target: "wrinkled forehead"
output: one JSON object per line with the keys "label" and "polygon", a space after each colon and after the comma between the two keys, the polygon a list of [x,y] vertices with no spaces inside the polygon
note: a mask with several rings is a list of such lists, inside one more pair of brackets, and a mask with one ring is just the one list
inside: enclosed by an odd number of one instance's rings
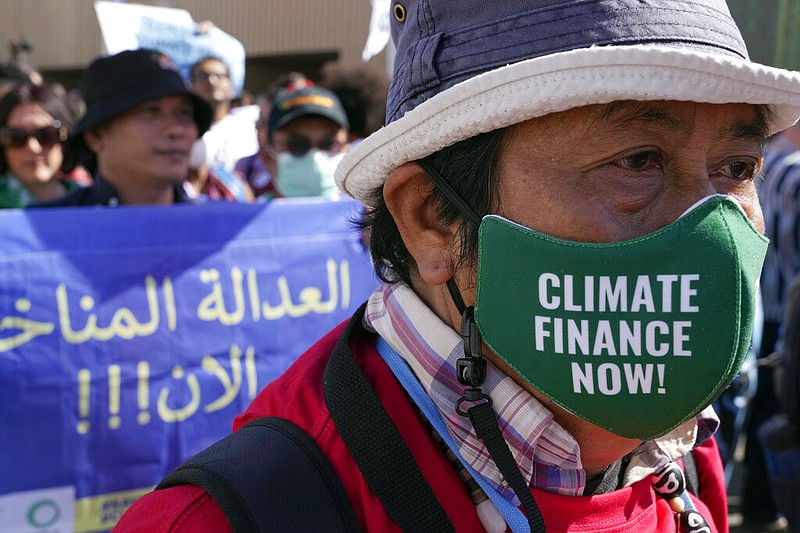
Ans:
{"label": "wrinkled forehead", "polygon": [[772,113],[768,105],[739,103],[731,104],[714,104],[698,102],[672,101],[646,101],[624,100],[603,104],[586,105],[520,122],[510,127],[512,131],[537,131],[545,133],[567,129],[601,135],[608,131],[627,128],[637,124],[648,124],[661,127],[683,135],[689,135],[694,129],[711,127],[707,122],[695,119],[701,111],[712,112],[719,117],[726,130],[730,130],[732,134],[765,140],[769,133],[769,126]]}

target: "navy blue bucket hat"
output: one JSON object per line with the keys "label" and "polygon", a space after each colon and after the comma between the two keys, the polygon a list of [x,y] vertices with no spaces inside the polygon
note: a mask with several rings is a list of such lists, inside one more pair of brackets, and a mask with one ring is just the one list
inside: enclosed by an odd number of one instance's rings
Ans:
{"label": "navy blue bucket hat", "polygon": [[124,51],[114,55],[95,59],[89,66],[84,77],[81,92],[86,104],[86,112],[72,133],[72,138],[76,140],[82,139],[82,134],[93,127],[119,116],[145,102],[171,95],[186,95],[192,100],[195,120],[200,136],[209,128],[212,118],[212,110],[208,104],[189,90],[180,75],[174,62],[164,54],[155,50],[140,49]]}
{"label": "navy blue bucket hat", "polygon": [[476,135],[544,115],[581,106],[624,100],[669,100],[714,103],[768,104],[772,113],[770,128],[771,134],[792,125],[800,116],[800,73],[750,62],[745,44],[724,0],[494,0],[392,0],[390,18],[396,56],[387,105],[387,125],[354,147],[338,167],[335,178],[341,190],[365,203],[375,187],[380,186],[394,168]]}

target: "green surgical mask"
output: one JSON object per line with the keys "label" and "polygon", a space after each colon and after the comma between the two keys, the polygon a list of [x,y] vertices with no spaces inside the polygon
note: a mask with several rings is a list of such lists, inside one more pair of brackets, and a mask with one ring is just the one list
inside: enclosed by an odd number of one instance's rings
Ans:
{"label": "green surgical mask", "polygon": [[620,436],[641,439],[658,438],[696,415],[721,393],[736,375],[749,349],[755,313],[756,289],[768,242],[752,225],[737,202],[727,197],[714,195],[697,204],[678,220],[648,235],[628,241],[612,243],[579,243],[553,238],[494,215],[484,217],[479,228],[479,260],[475,320],[486,345],[528,383],[568,411]]}

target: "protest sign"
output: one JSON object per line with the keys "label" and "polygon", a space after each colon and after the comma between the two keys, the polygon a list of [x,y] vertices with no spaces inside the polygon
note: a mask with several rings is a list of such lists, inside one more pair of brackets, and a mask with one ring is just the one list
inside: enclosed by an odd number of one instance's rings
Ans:
{"label": "protest sign", "polygon": [[101,30],[106,53],[112,55],[128,49],[149,48],[157,50],[170,57],[176,64],[183,78],[188,81],[190,66],[204,57],[216,57],[222,59],[228,67],[231,81],[238,96],[243,90],[245,75],[245,49],[241,42],[216,26],[201,30],[189,12],[181,9],[106,1],[96,1],[95,10]]}
{"label": "protest sign", "polygon": [[64,522],[73,522],[75,531],[110,530],[126,507],[187,458],[229,433],[234,416],[243,410],[260,389],[286,369],[305,348],[353,312],[378,284],[354,221],[362,206],[354,201],[333,202],[296,199],[253,205],[221,202],[193,206],[8,210],[0,212],[0,423],[0,529],[6,524],[26,524],[26,531],[50,530],[69,531]]}

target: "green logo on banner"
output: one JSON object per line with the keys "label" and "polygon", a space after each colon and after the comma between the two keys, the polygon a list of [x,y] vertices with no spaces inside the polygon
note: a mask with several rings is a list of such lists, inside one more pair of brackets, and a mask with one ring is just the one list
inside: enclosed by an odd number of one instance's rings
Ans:
{"label": "green logo on banner", "polygon": [[56,523],[61,515],[61,510],[57,503],[51,499],[44,499],[36,502],[28,509],[27,516],[27,520],[30,525],[37,528],[46,528]]}

